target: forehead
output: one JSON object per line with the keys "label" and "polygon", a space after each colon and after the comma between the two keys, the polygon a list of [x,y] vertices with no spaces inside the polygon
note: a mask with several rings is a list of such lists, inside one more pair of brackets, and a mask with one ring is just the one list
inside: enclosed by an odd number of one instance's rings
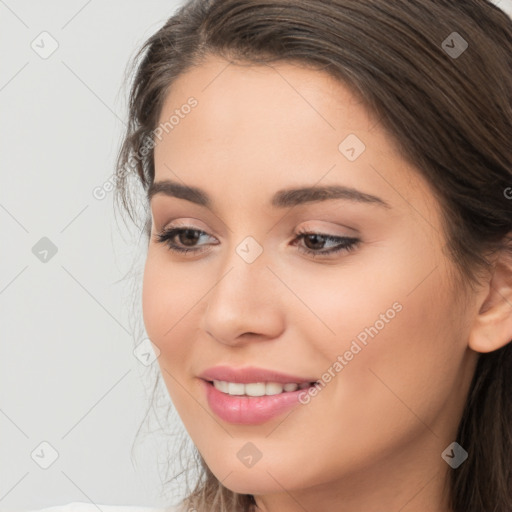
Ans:
{"label": "forehead", "polygon": [[334,132],[347,126],[354,130],[366,130],[375,124],[375,120],[362,103],[346,86],[326,73],[289,62],[281,62],[268,65],[229,62],[219,57],[211,56],[176,79],[169,88],[158,122],[165,123],[173,112],[185,104],[190,97],[197,98],[198,106],[193,112],[195,118],[199,117],[205,130],[221,132],[250,124],[255,128],[268,127],[293,128],[289,121],[301,122],[309,127],[307,132],[319,131]]}
{"label": "forehead", "polygon": [[[288,187],[321,184],[344,184],[382,197],[388,202],[406,208],[417,201],[415,195],[429,193],[423,179],[400,157],[392,139],[388,137],[373,115],[349,88],[326,73],[290,63],[281,62],[270,65],[237,65],[216,57],[210,57],[178,78],[170,87],[160,115],[161,137],[155,141],[155,181],[168,178],[208,189],[213,197],[228,197],[235,201],[242,196],[259,195],[261,204],[276,190]],[[355,160],[348,159],[341,149],[347,139],[355,144],[360,154]],[[193,108],[187,107],[192,97],[195,103]]]}

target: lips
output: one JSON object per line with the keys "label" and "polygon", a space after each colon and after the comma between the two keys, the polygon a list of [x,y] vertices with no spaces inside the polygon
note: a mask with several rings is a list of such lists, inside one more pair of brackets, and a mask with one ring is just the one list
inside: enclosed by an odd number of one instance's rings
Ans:
{"label": "lips", "polygon": [[213,382],[214,380],[245,384],[263,382],[272,382],[284,384],[291,383],[297,383],[297,384],[318,382],[315,377],[307,377],[283,373],[278,371],[255,367],[248,366],[239,368],[226,366],[215,366],[206,370],[199,375],[200,378],[208,382]]}
{"label": "lips", "polygon": [[255,397],[241,396],[233,396],[224,393],[218,390],[208,381],[202,380],[201,381],[209,408],[217,417],[226,422],[233,424],[252,426],[259,425],[281,416],[290,409],[299,406],[301,403],[299,399],[302,393],[306,393],[306,390],[298,390],[291,392],[284,392],[276,395]]}
{"label": "lips", "polygon": [[[303,388],[312,383],[318,382],[316,378],[283,373],[279,371],[249,366],[237,368],[223,365],[210,368],[199,374],[209,407],[213,413],[226,422],[243,425],[255,425],[263,423],[283,414],[288,410],[300,404],[299,398],[301,394],[306,392]],[[216,388],[212,381],[218,381],[226,383],[245,384],[264,383],[271,386],[277,384],[297,384],[301,387],[295,391],[283,392],[276,394],[257,396],[244,396],[227,394]]]}

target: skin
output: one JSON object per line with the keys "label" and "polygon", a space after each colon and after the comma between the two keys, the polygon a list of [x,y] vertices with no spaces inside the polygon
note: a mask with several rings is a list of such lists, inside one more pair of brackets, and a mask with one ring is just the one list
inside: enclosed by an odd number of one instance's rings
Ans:
{"label": "skin", "polygon": [[[238,66],[214,56],[175,80],[161,111],[160,122],[164,122],[192,96],[199,102],[155,147],[155,181],[169,179],[202,188],[213,200],[210,208],[158,193],[151,200],[152,228],[143,281],[143,316],[148,336],[161,352],[157,360],[172,401],[197,448],[216,477],[231,491],[254,494],[259,510],[267,512],[323,511],[366,512],[445,512],[450,510],[443,486],[452,470],[440,455],[453,442],[479,352],[495,350],[512,338],[510,307],[502,298],[510,296],[511,281],[498,273],[462,302],[446,251],[439,204],[419,171],[401,157],[389,136],[347,87],[324,73],[289,63]],[[198,374],[213,365],[256,366],[319,379],[365,328],[371,326],[397,302],[403,307],[307,405],[302,405],[262,425],[234,425],[220,420],[209,408]],[[269,206],[271,195],[284,188],[331,184],[346,185],[385,200],[391,208],[339,199],[310,203],[282,209]],[[304,240],[293,243],[299,228],[333,236],[356,236],[361,242],[353,251],[313,257],[298,249],[316,246]],[[204,253],[180,255],[155,238],[166,226],[185,225],[206,232],[194,245]],[[349,161],[337,148],[349,134],[355,134],[367,147],[355,161]],[[250,235],[264,250],[250,265],[238,255],[235,248]],[[251,441],[263,455],[250,469],[240,462],[236,453]],[[187,247],[186,237],[174,237],[174,243]]]}

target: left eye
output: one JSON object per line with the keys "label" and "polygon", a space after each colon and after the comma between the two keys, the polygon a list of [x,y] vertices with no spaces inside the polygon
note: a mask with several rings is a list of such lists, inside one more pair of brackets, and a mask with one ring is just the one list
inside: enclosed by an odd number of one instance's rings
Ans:
{"label": "left eye", "polygon": [[[360,242],[359,238],[335,236],[313,232],[305,232],[303,231],[298,233],[298,235],[292,245],[297,245],[297,241],[304,241],[306,248],[299,246],[299,250],[313,256],[334,254],[343,251],[348,252],[355,249]],[[328,241],[335,244],[334,246],[328,249],[323,248]],[[321,244],[321,248],[317,246]]]}
{"label": "left eye", "polygon": [[[302,241],[306,247],[300,245],[298,250],[312,256],[319,256],[332,254],[344,251],[348,252],[355,249],[361,241],[358,238],[334,236],[320,233],[300,231],[296,236],[291,245],[296,246]],[[202,236],[209,236],[206,232],[189,227],[177,227],[167,229],[156,235],[156,243],[165,243],[170,251],[177,253],[188,253],[192,252],[197,253],[203,252],[207,249],[197,247],[196,244]],[[335,245],[329,249],[325,249],[326,243],[334,243]],[[178,244],[174,239],[177,238]]]}

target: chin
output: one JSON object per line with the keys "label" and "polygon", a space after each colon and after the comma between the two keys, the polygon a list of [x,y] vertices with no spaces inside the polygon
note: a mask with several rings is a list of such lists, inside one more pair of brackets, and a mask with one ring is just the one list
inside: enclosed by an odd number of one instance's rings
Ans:
{"label": "chin", "polygon": [[260,471],[256,473],[255,473],[253,469],[245,471],[237,471],[230,474],[222,483],[225,487],[234,492],[241,494],[245,494],[264,495],[282,492],[282,486],[279,485],[277,481],[264,471]]}
{"label": "chin", "polygon": [[300,481],[295,478],[291,469],[279,467],[275,467],[270,464],[264,464],[262,459],[256,465],[251,468],[244,468],[242,464],[234,466],[232,465],[227,466],[221,463],[218,465],[208,465],[210,469],[223,486],[234,492],[241,494],[246,494],[263,495],[283,492],[283,488],[289,489],[300,488],[305,485],[305,481]]}

